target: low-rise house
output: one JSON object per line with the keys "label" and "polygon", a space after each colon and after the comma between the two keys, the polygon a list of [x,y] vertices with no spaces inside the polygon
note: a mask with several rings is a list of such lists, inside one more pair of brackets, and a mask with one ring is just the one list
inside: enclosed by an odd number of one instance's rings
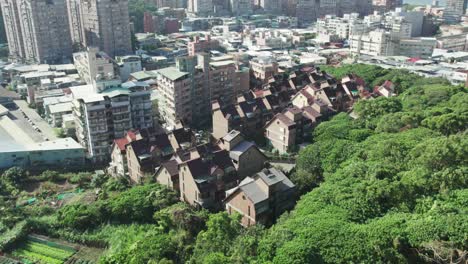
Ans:
{"label": "low-rise house", "polygon": [[195,136],[193,132],[190,128],[186,127],[185,127],[180,123],[178,123],[176,128],[168,133],[168,138],[171,145],[174,151],[177,151],[183,149],[187,149],[196,145],[196,140]]}
{"label": "low-rise house", "polygon": [[63,102],[65,103],[60,103],[52,105],[50,105],[47,112],[46,112],[48,122],[54,127],[61,127],[62,125],[63,119],[63,115],[73,114],[72,113],[72,109],[73,105],[72,102]]}
{"label": "low-rise house", "polygon": [[126,147],[130,142],[143,139],[139,131],[129,130],[131,131],[127,131],[125,136],[121,138],[114,140],[111,150],[111,161],[109,165],[108,171],[111,175],[116,176],[127,176],[128,170],[126,152]]}
{"label": "low-rise house", "polygon": [[374,94],[376,94],[380,96],[389,97],[396,96],[395,91],[395,86],[391,81],[387,80],[383,83],[383,84],[374,88]]}
{"label": "low-rise house", "polygon": [[212,101],[212,108],[213,136],[218,140],[233,130],[237,130],[246,135],[252,135],[263,134],[262,128],[267,121],[271,119],[274,114],[282,111],[288,105],[290,98],[289,92],[276,87],[267,87],[263,89],[244,93],[238,97],[236,104],[226,104],[220,100]]}
{"label": "low-rise house", "polygon": [[158,183],[162,185],[164,185],[171,189],[175,190],[180,193],[179,174],[179,167],[178,162],[174,159],[170,160],[162,163],[156,170],[155,178]]}
{"label": "low-rise house", "polygon": [[188,203],[193,206],[213,209],[217,209],[221,208],[221,204],[225,196],[225,191],[232,188],[238,184],[239,180],[236,170],[229,156],[229,152],[225,150],[219,150],[207,155],[185,161],[179,165],[179,173],[180,199]]}
{"label": "low-rise house", "polygon": [[218,146],[222,149],[229,151],[229,155],[235,167],[240,178],[243,178],[258,172],[264,168],[267,158],[253,142],[246,141],[239,131],[233,130],[219,140]]}
{"label": "low-rise house", "polygon": [[354,74],[349,74],[342,78],[341,83],[347,95],[348,95],[352,102],[358,99],[359,98],[366,98],[370,96],[370,92],[368,92],[365,88],[365,83],[363,79]]}
{"label": "low-rise house", "polygon": [[133,141],[126,145],[126,151],[128,170],[128,174],[132,182],[141,183],[143,178],[152,176],[154,174],[155,168],[159,166],[162,162],[169,160],[174,152],[166,134],[150,134],[149,137],[145,137],[140,140]]}
{"label": "low-rise house", "polygon": [[278,74],[279,67],[278,69],[278,63],[274,58],[270,57],[259,57],[252,59],[250,62],[250,66],[253,77],[263,82],[267,82],[269,78],[277,74]]}
{"label": "low-rise house", "polygon": [[278,114],[265,125],[265,136],[272,148],[282,154],[295,151],[298,145],[299,144],[304,142],[305,138],[309,133],[321,117],[321,114],[312,107],[306,107],[302,109],[293,106]]}
{"label": "low-rise house", "polygon": [[265,169],[252,177],[247,177],[236,187],[227,191],[226,194],[225,205],[226,211],[230,214],[238,213],[242,215],[241,224],[244,226],[251,226],[259,223],[269,225],[284,212],[293,208],[295,201],[295,185],[280,171],[274,168]]}
{"label": "low-rise house", "polygon": [[156,128],[146,128],[148,129],[134,130],[127,131],[124,137],[114,140],[111,152],[111,161],[109,165],[108,171],[111,175],[120,177],[127,176],[134,182],[139,183],[146,174],[154,174],[154,168],[159,166],[161,162],[169,159],[174,152],[169,141],[167,136],[163,130]]}

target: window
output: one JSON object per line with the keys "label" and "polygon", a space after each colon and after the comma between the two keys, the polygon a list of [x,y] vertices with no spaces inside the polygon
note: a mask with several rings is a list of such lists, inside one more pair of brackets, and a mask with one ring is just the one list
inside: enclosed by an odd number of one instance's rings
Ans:
{"label": "window", "polygon": [[248,206],[248,216],[250,216],[251,212],[251,208],[252,207]]}

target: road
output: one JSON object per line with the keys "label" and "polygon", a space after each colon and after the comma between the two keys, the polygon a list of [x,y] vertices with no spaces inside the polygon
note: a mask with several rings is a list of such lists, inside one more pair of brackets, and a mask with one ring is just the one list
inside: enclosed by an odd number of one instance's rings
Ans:
{"label": "road", "polygon": [[[29,108],[29,107],[26,101],[22,100],[15,100],[16,105],[18,106],[20,110],[12,111],[15,112],[11,114],[15,115],[18,119],[20,114],[21,116],[21,111],[25,112],[24,113],[32,122],[31,126],[34,125],[40,130],[40,133],[43,139],[38,142],[43,141],[47,138],[49,140],[53,140],[57,139],[55,132],[51,126],[43,119],[41,117],[34,109]],[[26,129],[29,130],[31,129]]]}

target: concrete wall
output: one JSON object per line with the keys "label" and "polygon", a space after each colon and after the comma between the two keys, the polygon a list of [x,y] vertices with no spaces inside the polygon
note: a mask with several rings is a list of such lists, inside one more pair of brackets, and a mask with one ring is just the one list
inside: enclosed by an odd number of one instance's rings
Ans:
{"label": "concrete wall", "polygon": [[256,148],[251,147],[247,152],[240,156],[239,161],[237,165],[238,174],[241,179],[247,176],[252,176],[253,174],[258,172],[263,169],[264,165],[267,160],[265,156]]}
{"label": "concrete wall", "polygon": [[[230,214],[238,213],[242,215],[241,224],[246,227],[256,224],[256,216],[255,207],[253,203],[248,199],[242,191],[239,191],[227,200],[226,205],[226,211]],[[249,212],[249,206],[250,208],[250,215]]]}

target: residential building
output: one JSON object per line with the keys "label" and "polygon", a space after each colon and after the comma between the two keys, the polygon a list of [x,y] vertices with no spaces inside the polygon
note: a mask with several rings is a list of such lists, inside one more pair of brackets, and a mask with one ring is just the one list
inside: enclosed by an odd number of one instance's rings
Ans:
{"label": "residential building", "polygon": [[80,0],[82,25],[84,33],[86,47],[99,47],[99,49],[112,57],[117,56],[132,55],[131,37],[128,4],[128,0]]}
{"label": "residential building", "polygon": [[446,23],[456,23],[460,22],[461,18],[465,13],[468,7],[468,2],[465,0],[447,0],[443,14],[443,18]]}
{"label": "residential building", "polygon": [[72,53],[72,46],[67,9],[65,0],[27,0],[21,1],[1,0],[1,5],[4,16],[5,29],[9,45],[11,59],[17,61],[22,61],[30,63],[61,63],[70,61]]}
{"label": "residential building", "polygon": [[231,189],[226,192],[226,199],[224,200],[226,211],[230,214],[238,213],[242,216],[241,220],[241,224],[246,227],[258,224],[269,225],[284,212],[293,208],[295,203],[295,185],[280,171],[274,168],[270,168],[262,171],[251,177],[247,177],[237,186]]}
{"label": "residential building", "polygon": [[440,36],[436,37],[437,41],[437,45],[435,46],[439,49],[442,49],[456,52],[457,51],[468,51],[468,34],[466,33],[461,33],[463,34],[459,34]]}
{"label": "residential building", "polygon": [[371,56],[392,56],[397,55],[397,50],[399,42],[399,36],[397,36],[393,33],[387,32],[383,30],[375,30],[368,33],[355,35],[351,36],[350,41],[350,47],[351,53],[359,55],[363,54]]}
{"label": "residential building", "polygon": [[323,18],[319,18],[317,22],[318,40],[325,42],[332,42],[332,41],[348,39],[351,34],[357,34],[363,32],[367,28],[363,22],[359,19],[359,13],[352,13],[350,14],[346,14],[341,17],[337,17],[333,15],[328,15]]}
{"label": "residential building", "polygon": [[138,56],[117,56],[116,59],[117,64],[119,67],[119,75],[122,81],[124,82],[128,80],[129,80],[131,74],[135,72],[138,72],[142,71],[142,65],[141,58]]}
{"label": "residential building", "polygon": [[188,50],[188,55],[190,56],[194,56],[198,53],[203,52],[208,52],[212,50],[215,50],[219,48],[219,44],[218,40],[212,40],[210,35],[208,33],[202,41],[198,36],[194,37],[193,41],[188,42],[187,46]]}
{"label": "residential building", "polygon": [[321,115],[320,113],[311,108],[312,117],[310,117],[304,114],[302,109],[295,107],[290,107],[283,112],[275,115],[265,126],[265,136],[272,147],[281,154],[284,154],[296,151],[299,144],[304,141],[304,136],[310,132],[316,121]]}
{"label": "residential building", "polygon": [[426,58],[431,58],[435,47],[436,47],[437,42],[436,38],[425,38],[421,38],[401,39],[399,45],[399,55],[411,57]]}
{"label": "residential building", "polygon": [[152,131],[142,137],[142,139],[129,142],[126,146],[126,154],[128,170],[128,175],[131,181],[135,183],[141,183],[145,178],[152,177],[156,168],[160,166],[162,162],[168,161],[174,153],[174,151],[169,141],[167,134],[163,133],[155,133]]}
{"label": "residential building", "polygon": [[239,16],[251,14],[253,13],[252,2],[251,0],[229,0],[229,5],[231,13],[234,16]]}
{"label": "residential building", "polygon": [[296,0],[296,8],[295,13],[298,20],[298,25],[303,25],[316,21],[319,16],[317,9],[320,8],[316,5],[318,1],[310,0]]}
{"label": "residential building", "polygon": [[180,192],[179,175],[179,171],[178,162],[174,159],[170,160],[162,163],[156,170],[155,176],[156,180],[159,184],[164,185],[173,190]]}
{"label": "residential building", "polygon": [[180,57],[176,58],[176,67],[170,67],[157,70],[157,78],[156,80],[158,88],[161,92],[161,99],[158,103],[159,111],[168,128],[174,128],[177,122],[181,121],[185,124],[200,126],[209,122],[210,112],[210,101],[217,99],[222,99],[230,102],[234,102],[237,94],[249,88],[247,84],[249,81],[248,72],[244,69],[238,67],[236,62],[232,60],[217,60],[214,58],[210,58],[208,54],[203,53],[196,56]]}
{"label": "residential building", "polygon": [[250,61],[250,68],[255,78],[263,82],[265,82],[272,77],[277,74],[278,74],[278,63],[274,58],[268,57],[257,57],[251,60]]}
{"label": "residential building", "polygon": [[396,96],[395,91],[395,86],[391,81],[387,80],[382,84],[382,85],[374,87],[374,93],[380,96],[389,97],[391,97]]}
{"label": "residential building", "polygon": [[62,127],[63,116],[66,115],[72,114],[72,102],[70,101],[71,102],[67,102],[50,105],[48,108],[48,111],[46,111],[46,117],[48,122],[54,127]]}
{"label": "residential building", "polygon": [[98,163],[107,162],[110,157],[111,147],[114,139],[123,137],[126,131],[132,128],[141,129],[153,127],[152,106],[150,99],[150,88],[146,83],[136,82],[128,82],[120,85],[120,82],[101,80],[96,87],[92,85],[71,88],[72,94],[74,99],[73,106],[73,113],[75,117],[77,137],[79,141],[87,150],[87,157]]}
{"label": "residential building", "polygon": [[196,146],[196,139],[194,133],[190,128],[186,127],[185,128],[181,122],[177,123],[175,129],[169,132],[168,133],[168,138],[172,147],[175,151],[185,150]]}
{"label": "residential building", "polygon": [[269,14],[279,14],[281,10],[281,1],[279,0],[259,0],[259,5],[263,10],[265,12]]}
{"label": "residential building", "polygon": [[223,137],[231,131],[233,130],[237,130],[246,135],[251,135],[251,137],[260,136],[263,134],[263,127],[266,122],[271,119],[274,114],[282,110],[289,102],[289,94],[285,91],[275,91],[272,89],[266,89],[268,90],[258,92],[259,96],[252,92],[247,92],[242,95],[239,95],[236,103],[231,104],[227,104],[220,100],[216,100],[212,102],[212,117],[213,137],[219,139]]}
{"label": "residential building", "polygon": [[372,3],[374,10],[378,10],[380,12],[386,12],[391,11],[398,7],[400,7],[403,5],[403,1],[401,0],[373,0]]}
{"label": "residential building", "polygon": [[8,40],[9,56],[10,60],[15,61],[22,61],[25,57],[25,45],[23,39],[21,24],[20,20],[19,7],[16,0],[2,0],[0,2],[7,40]]}
{"label": "residential building", "polygon": [[155,28],[155,24],[153,19],[153,15],[149,12],[144,12],[143,23],[144,33],[154,33],[156,32]]}
{"label": "residential building", "polygon": [[238,184],[239,178],[232,162],[229,156],[229,152],[225,150],[216,150],[207,152],[198,150],[201,147],[188,150],[187,154],[190,153],[188,158],[179,164],[179,175],[180,199],[188,203],[193,206],[212,209],[216,209],[223,208],[221,204],[225,196],[225,191],[232,188]]}
{"label": "residential building", "polygon": [[187,8],[187,12],[190,14],[197,16],[207,16],[213,13],[213,0],[188,0]]}
{"label": "residential building", "polygon": [[99,51],[99,49],[95,47],[88,47],[86,51],[75,53],[73,55],[74,64],[81,78],[88,84],[94,85],[97,81],[108,78],[112,79],[116,78],[116,74],[114,68],[114,64],[112,60],[106,53]]}
{"label": "residential building", "polygon": [[81,47],[86,45],[85,35],[84,34],[82,17],[81,2],[83,0],[66,0],[67,4],[68,15],[70,27],[70,31],[73,44],[76,46]]}
{"label": "residential building", "polygon": [[158,90],[160,91],[161,97],[160,101],[158,101],[158,109],[160,114],[169,127],[175,127],[177,121],[181,120],[185,122],[190,123],[192,119],[192,114],[190,105],[191,85],[191,79],[188,72],[183,72],[175,67],[167,67],[169,68],[164,68],[157,71],[157,79],[156,79]]}
{"label": "residential building", "polygon": [[[213,137],[219,139],[223,137],[231,131],[236,130],[240,131],[243,135],[248,135],[253,138],[257,137],[264,137],[264,126],[275,114],[280,113],[291,104],[291,99],[293,95],[312,82],[322,81],[323,84],[318,83],[319,91],[323,91],[319,88],[333,87],[327,93],[331,96],[336,96],[336,81],[333,77],[321,72],[317,69],[310,67],[305,67],[298,71],[294,71],[287,76],[283,75],[272,76],[266,84],[262,84],[257,88],[237,96],[237,101],[233,103],[227,103],[222,100],[216,100],[212,101],[212,119]],[[333,98],[333,104],[330,103],[330,107],[334,106],[339,107],[342,100]],[[327,106],[329,101],[326,101]],[[326,96],[321,97],[328,98]]]}
{"label": "residential building", "polygon": [[108,172],[111,176],[118,177],[128,176],[128,169],[126,151],[126,147],[130,142],[142,139],[140,135],[139,131],[130,130],[126,132],[126,134],[123,138],[114,139],[111,152],[111,161],[109,165]]}
{"label": "residential building", "polygon": [[160,9],[165,7],[174,8],[186,8],[187,6],[187,1],[181,0],[156,0],[156,6]]}
{"label": "residential building", "polygon": [[238,130],[232,130],[227,134],[219,140],[218,145],[220,148],[229,151],[229,156],[233,163],[239,177],[242,178],[252,175],[258,172],[264,168],[267,161],[267,158],[254,143],[246,140],[244,138]]}

